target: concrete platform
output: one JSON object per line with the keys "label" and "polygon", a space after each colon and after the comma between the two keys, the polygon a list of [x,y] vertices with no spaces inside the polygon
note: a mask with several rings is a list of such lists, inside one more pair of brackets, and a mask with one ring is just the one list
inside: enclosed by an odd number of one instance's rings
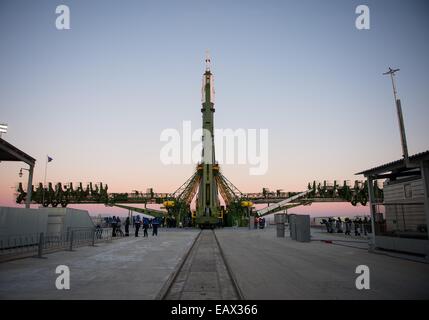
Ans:
{"label": "concrete platform", "polygon": [[[246,299],[429,299],[429,265],[373,253],[357,248],[330,244],[319,241],[304,243],[295,242],[288,238],[276,238],[274,227],[262,230],[230,229],[225,228],[216,231],[219,242],[243,294]],[[139,238],[131,237],[100,244],[96,247],[79,247],[74,252],[63,251],[46,255],[46,259],[28,258],[4,263],[0,263],[0,299],[154,299],[196,237],[198,230],[178,230],[160,229],[159,237]],[[59,265],[67,265],[71,272],[71,290],[57,290],[55,286],[55,268]],[[356,266],[364,264],[370,268],[370,290],[357,290],[355,286]],[[200,268],[211,268],[203,263]]]}
{"label": "concrete platform", "polygon": [[[246,299],[429,299],[429,265],[422,263],[371,253],[363,249],[336,245],[315,241],[308,243],[300,243],[287,238],[275,238],[275,227],[262,230],[232,229],[224,229],[215,231],[229,264]],[[367,265],[370,269],[370,290],[358,290],[355,286],[356,277],[355,270],[358,265]]]}
{"label": "concrete platform", "polygon": [[[340,245],[363,249],[364,250],[368,250],[369,246],[370,235],[366,236],[362,236],[346,235],[343,233],[327,233],[324,229],[318,228],[311,228],[311,237],[312,241],[329,241],[335,244]],[[290,234],[288,230],[286,230],[286,234]]]}
{"label": "concrete platform", "polygon": [[[79,247],[74,252],[64,251],[48,254],[45,259],[29,258],[4,263],[0,263],[0,299],[154,299],[157,294],[197,235],[198,230],[189,230],[173,231],[161,229],[158,237],[140,238],[131,237],[112,241],[114,242],[100,244],[95,247]],[[58,265],[67,265],[70,269],[70,290],[57,290],[55,286],[56,275],[55,270]]]}

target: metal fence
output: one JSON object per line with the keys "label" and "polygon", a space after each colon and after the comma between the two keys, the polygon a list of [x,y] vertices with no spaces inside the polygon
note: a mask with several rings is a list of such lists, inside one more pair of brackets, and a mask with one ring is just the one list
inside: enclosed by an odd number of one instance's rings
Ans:
{"label": "metal fence", "polygon": [[363,220],[359,222],[352,221],[349,223],[349,227],[347,227],[347,222],[342,221],[340,223],[336,221],[330,222],[327,219],[324,223],[322,222],[318,225],[313,225],[310,227],[316,228],[316,227],[329,233],[345,233],[349,232],[350,235],[361,236],[367,236],[372,233],[372,228],[371,223],[369,220],[365,222]]}
{"label": "metal fence", "polygon": [[97,243],[112,240],[112,228],[69,228],[67,231],[58,233],[40,233],[13,235],[0,236],[0,259],[22,256],[36,255],[40,257],[45,253],[62,250],[72,250],[77,247],[91,245],[93,246]]}

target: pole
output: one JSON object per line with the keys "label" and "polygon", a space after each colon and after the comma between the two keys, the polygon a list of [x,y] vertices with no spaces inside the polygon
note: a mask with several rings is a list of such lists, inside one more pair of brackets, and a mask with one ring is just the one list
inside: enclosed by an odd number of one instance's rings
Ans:
{"label": "pole", "polygon": [[396,109],[397,109],[398,122],[400,131],[401,142],[403,154],[406,166],[409,166],[408,151],[405,129],[402,110],[401,104],[401,100],[398,98],[397,89],[394,77],[396,72],[400,71],[400,69],[393,69],[389,67],[389,71],[388,71],[382,74],[385,75],[390,75],[391,79],[394,97]]}
{"label": "pole", "polygon": [[376,217],[376,206],[375,201],[374,190],[373,181],[374,181],[372,176],[368,176],[367,179],[368,193],[369,197],[369,201],[371,220],[372,237],[370,241],[369,242],[369,250],[372,251],[375,249],[376,243],[376,238],[375,240],[376,234],[376,227],[375,223]]}
{"label": "pole", "polygon": [[249,227],[249,231],[251,228],[250,213],[249,207],[247,207],[248,219]]}
{"label": "pole", "polygon": [[25,206],[26,208],[30,208],[31,201],[32,195],[32,183],[34,166],[32,165],[30,165],[28,180],[27,191],[26,202]]}
{"label": "pole", "polygon": [[408,160],[409,162],[408,155],[408,150],[406,137],[405,132],[404,122],[403,117],[401,104],[401,100],[399,98],[397,101],[396,99],[396,104],[398,117],[398,121],[400,129],[401,140],[403,152],[403,156],[405,160],[407,167],[408,165]]}
{"label": "pole", "polygon": [[392,85],[394,97],[395,102],[395,104],[398,99],[397,96],[396,82],[395,84],[394,76],[396,71],[399,71],[399,69],[395,70],[392,70],[390,67],[389,70],[390,68],[389,72],[386,73],[389,74],[390,74]]}
{"label": "pole", "polygon": [[70,234],[69,245],[69,251],[73,251],[73,245],[74,231],[72,230]]}
{"label": "pole", "polygon": [[42,258],[43,253],[44,237],[44,233],[40,233],[39,236],[38,253],[38,257],[41,258]]}
{"label": "pole", "polygon": [[94,246],[95,246],[96,232],[97,231],[95,227],[92,229],[92,241],[91,245]]}
{"label": "pole", "polygon": [[45,188],[46,182],[47,172],[48,156],[49,155],[46,155],[45,170],[44,178],[44,182],[42,194],[42,207],[44,203]]}

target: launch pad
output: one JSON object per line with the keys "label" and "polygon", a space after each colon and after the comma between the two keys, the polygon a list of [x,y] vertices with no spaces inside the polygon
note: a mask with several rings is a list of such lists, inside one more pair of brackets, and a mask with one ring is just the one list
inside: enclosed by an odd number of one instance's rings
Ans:
{"label": "launch pad", "polygon": [[[85,189],[81,182],[75,190],[71,183],[66,186],[58,182],[55,186],[49,182],[47,187],[40,183],[36,189],[32,186],[30,195],[32,203],[39,203],[46,207],[50,205],[54,207],[60,206],[65,207],[70,203],[103,203],[107,205],[112,205],[159,217],[165,215],[174,216],[177,223],[205,228],[212,228],[218,226],[243,226],[248,225],[251,216],[262,216],[300,205],[309,205],[314,202],[349,202],[353,205],[361,204],[366,206],[368,199],[368,187],[366,183],[356,180],[353,187],[345,181],[341,187],[335,180],[333,184],[312,182],[304,192],[283,192],[279,190],[272,192],[265,188],[259,193],[243,193],[230,181],[223,175],[219,164],[216,159],[214,133],[215,93],[210,58],[206,56],[202,88],[202,149],[201,160],[197,165],[192,176],[173,193],[155,193],[151,188],[145,193],[136,191],[132,193],[108,193],[108,185],[89,183]],[[153,203],[162,204],[167,212],[148,208],[135,208],[127,204],[134,203]],[[27,193],[20,183],[17,192],[16,203],[27,202]],[[374,183],[375,198],[381,201],[383,197],[383,191]],[[260,210],[254,210],[254,203],[267,203],[272,205]],[[195,210],[191,210],[191,203],[195,200]]]}

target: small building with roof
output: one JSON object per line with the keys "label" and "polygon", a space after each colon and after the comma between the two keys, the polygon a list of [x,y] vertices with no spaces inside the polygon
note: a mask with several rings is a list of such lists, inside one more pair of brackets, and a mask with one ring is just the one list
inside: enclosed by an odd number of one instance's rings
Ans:
{"label": "small building with roof", "polygon": [[[429,240],[428,236],[429,220],[429,150],[409,157],[388,163],[357,173],[359,175],[363,175],[367,178],[372,227],[373,233],[371,244],[372,248],[390,250],[424,256],[429,260]],[[374,183],[383,182],[383,198],[377,198],[374,194]]]}
{"label": "small building with roof", "polygon": [[29,171],[28,180],[26,198],[25,200],[26,208],[30,208],[32,192],[32,185],[33,173],[36,160],[32,157],[27,154],[8,142],[1,138],[0,139],[0,161],[18,161],[26,163],[29,166],[28,173]]}

